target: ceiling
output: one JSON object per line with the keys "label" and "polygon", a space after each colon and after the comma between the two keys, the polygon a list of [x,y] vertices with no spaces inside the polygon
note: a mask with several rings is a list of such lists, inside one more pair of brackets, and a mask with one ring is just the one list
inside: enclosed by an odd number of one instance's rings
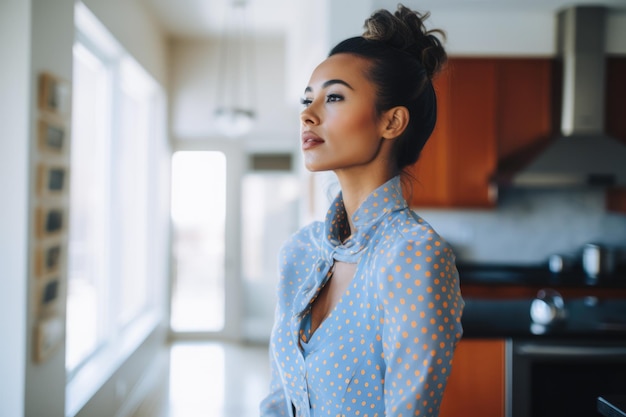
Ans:
{"label": "ceiling", "polygon": [[[295,18],[298,14],[293,12],[295,7],[314,7],[325,0],[141,0],[154,14],[169,35],[176,38],[203,38],[217,36],[224,30],[224,22],[228,21],[232,22],[237,16],[241,17],[241,13],[233,15],[233,4],[242,3],[247,5],[245,15],[248,27],[253,29],[255,33],[263,35],[279,35],[287,33]],[[446,11],[467,9],[474,12],[482,10],[488,11],[501,10],[514,12],[531,11],[543,11],[554,14],[559,8],[580,4],[594,4],[626,9],[626,0],[446,0],[406,0],[401,3],[418,10],[428,10],[435,16],[438,10]],[[382,8],[395,8],[398,0],[370,0],[373,9]]]}
{"label": "ceiling", "polygon": [[217,36],[224,31],[224,24],[228,21],[238,20],[245,16],[233,8],[233,4],[246,4],[245,17],[250,27],[255,33],[270,34],[284,34],[289,23],[288,17],[293,14],[286,12],[293,6],[294,0],[141,0],[154,14],[163,27],[170,36],[178,38],[203,38]]}

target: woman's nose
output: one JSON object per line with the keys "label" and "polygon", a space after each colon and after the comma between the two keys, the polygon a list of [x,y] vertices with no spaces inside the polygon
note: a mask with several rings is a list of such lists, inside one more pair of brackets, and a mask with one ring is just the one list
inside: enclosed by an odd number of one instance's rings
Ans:
{"label": "woman's nose", "polygon": [[305,125],[315,125],[319,124],[319,118],[311,108],[310,106],[302,110],[302,111],[300,115],[301,123]]}

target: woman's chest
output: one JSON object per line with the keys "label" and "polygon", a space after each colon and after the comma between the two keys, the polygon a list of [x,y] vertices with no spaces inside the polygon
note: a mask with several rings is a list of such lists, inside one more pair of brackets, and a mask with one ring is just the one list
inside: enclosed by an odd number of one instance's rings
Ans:
{"label": "woman's chest", "polygon": [[[321,353],[323,357],[334,352],[355,352],[365,348],[370,341],[376,341],[382,331],[383,315],[374,284],[366,275],[357,273],[343,290],[341,296],[335,304],[317,327],[312,327],[314,314],[302,317],[299,325],[300,343],[304,355],[307,359]],[[317,300],[313,300],[312,311],[314,313]]]}
{"label": "woman's chest", "polygon": [[343,298],[348,298],[351,294],[348,288],[351,282],[356,279],[355,274],[358,264],[336,261],[333,265],[329,273],[330,277],[319,291],[317,296],[311,301],[310,316],[307,336],[310,336],[331,313]]}
{"label": "woman's chest", "polygon": [[371,292],[362,292],[351,285],[336,307],[307,342],[301,342],[308,389],[316,395],[335,394],[341,399],[347,386],[361,379],[369,381],[382,380],[384,368],[381,364],[383,356],[382,335],[382,312]]}

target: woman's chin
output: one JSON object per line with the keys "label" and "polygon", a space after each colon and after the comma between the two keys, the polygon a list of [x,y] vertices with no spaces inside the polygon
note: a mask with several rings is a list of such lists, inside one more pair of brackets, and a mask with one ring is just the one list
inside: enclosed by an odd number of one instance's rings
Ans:
{"label": "woman's chin", "polygon": [[308,161],[304,160],[304,165],[307,170],[311,172],[319,172],[328,170],[329,169],[325,167],[321,164],[314,161]]}

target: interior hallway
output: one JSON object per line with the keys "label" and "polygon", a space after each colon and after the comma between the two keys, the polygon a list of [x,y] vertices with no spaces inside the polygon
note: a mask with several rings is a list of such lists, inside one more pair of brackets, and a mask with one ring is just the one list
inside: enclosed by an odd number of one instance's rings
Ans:
{"label": "interior hallway", "polygon": [[136,417],[253,417],[259,415],[259,403],[268,391],[269,383],[269,364],[267,347],[262,345],[245,345],[211,341],[199,341],[183,342],[177,341],[165,347],[158,362],[159,370],[155,388],[133,416]]}

